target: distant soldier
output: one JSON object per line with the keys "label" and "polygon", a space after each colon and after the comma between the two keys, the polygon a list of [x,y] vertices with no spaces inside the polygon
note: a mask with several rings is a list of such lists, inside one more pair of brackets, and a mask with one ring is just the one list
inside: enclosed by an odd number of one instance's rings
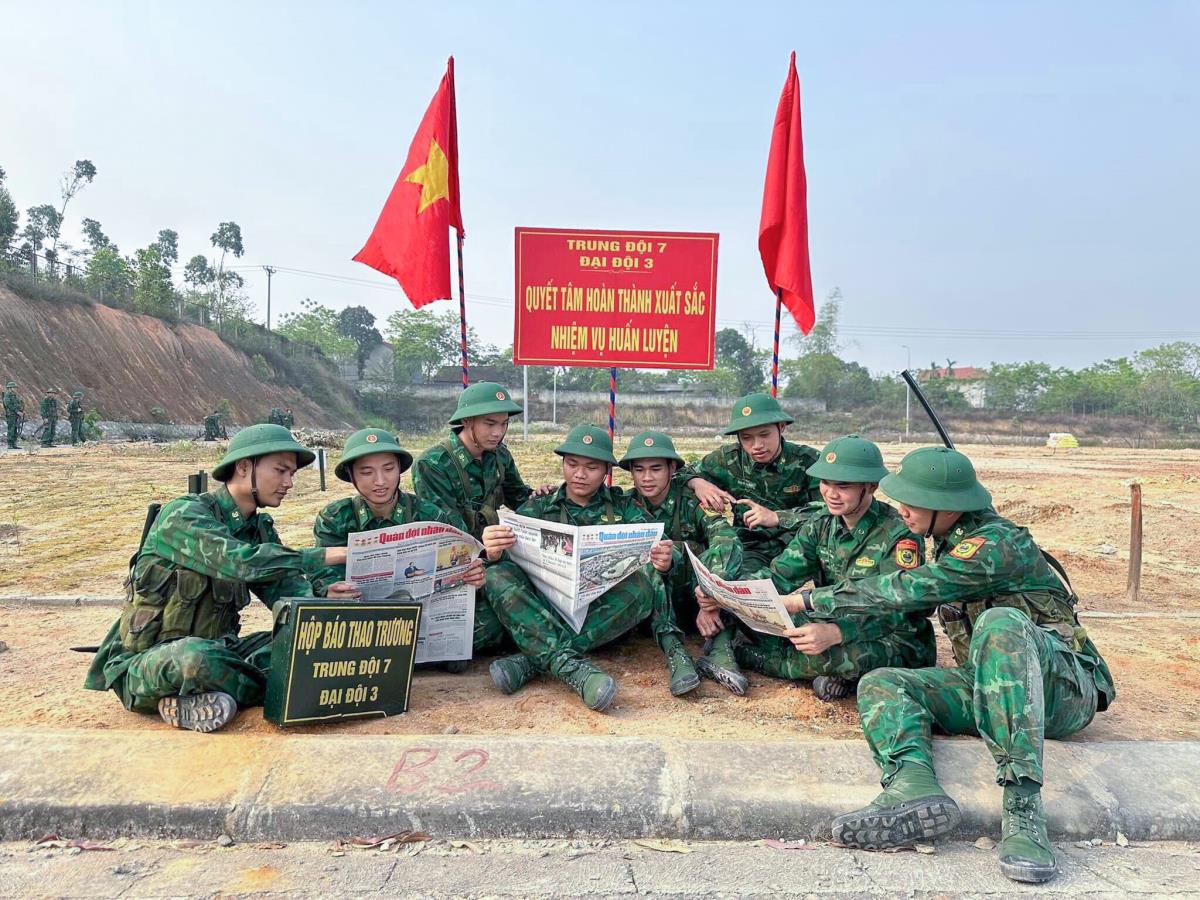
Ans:
{"label": "distant soldier", "polygon": [[[670,437],[659,431],[646,431],[633,437],[619,465],[631,473],[636,492],[632,497],[650,521],[665,523],[664,537],[676,544],[672,567],[664,576],[678,622],[696,621],[698,612],[695,575],[682,547],[687,543],[704,565],[721,578],[737,579],[742,563],[742,548],[736,529],[719,513],[704,510],[694,494],[672,478],[685,461],[678,454]],[[737,695],[744,695],[749,684],[737,665],[731,645],[732,629],[722,629],[715,634],[711,648],[696,664],[700,673],[712,678]]]}
{"label": "distant soldier", "polygon": [[68,405],[67,412],[70,426],[71,440],[72,445],[84,442],[83,425],[84,416],[83,405],[83,392],[78,390],[73,392],[71,400]]}
{"label": "distant soldier", "polygon": [[57,396],[59,392],[57,388],[49,388],[40,403],[39,411],[44,421],[41,442],[42,447],[54,447],[56,425],[59,413]]}
{"label": "distant soldier", "polygon": [[259,508],[280,506],[291,488],[296,471],[316,458],[282,427],[259,423],[237,434],[211,476],[222,485],[209,493],[182,495],[163,506],[133,559],[124,609],[104,640],[89,669],[84,686],[90,690],[114,690],[127,710],[158,713],[172,726],[203,732],[215,731],[230,722],[239,708],[262,704],[265,695],[270,654],[271,631],[240,635],[241,613],[255,593],[268,608],[281,598],[313,596],[308,576],[345,562],[346,548],[291,549],[281,544],[271,517]]}
{"label": "distant soldier", "polygon": [[227,433],[222,418],[221,412],[217,410],[204,418],[204,441],[215,441],[219,438],[227,438]]}
{"label": "distant soldier", "polygon": [[[589,708],[601,712],[611,704],[618,689],[615,681],[586,658],[585,653],[613,641],[646,620],[665,658],[671,694],[678,696],[697,688],[700,680],[693,661],[684,647],[667,592],[659,573],[670,571],[673,547],[669,540],[656,542],[650,552],[650,563],[641,566],[590,602],[578,633],[566,621],[520,566],[503,554],[517,542],[512,529],[502,524],[486,527],[483,540],[491,565],[487,566],[486,583],[492,606],[522,653],[493,661],[490,668],[493,681],[503,693],[513,694],[538,673],[548,673],[576,691]],[[516,511],[524,516],[577,526],[647,522],[646,513],[619,489],[604,485],[615,461],[608,431],[590,424],[574,427],[554,452],[561,457],[564,482],[553,494],[533,497]]]}
{"label": "distant soldier", "polygon": [[745,667],[767,675],[794,680],[812,680],[813,693],[825,703],[852,695],[859,676],[883,666],[917,668],[936,665],[936,640],[926,612],[897,613],[887,608],[843,616],[833,621],[814,622],[804,614],[800,589],[810,581],[817,587],[918,568],[924,561],[923,541],[908,528],[895,509],[873,497],[880,480],[888,475],[879,447],[853,434],[830,441],[807,473],[819,479],[824,503],[800,528],[784,552],[771,563],[770,576],[793,617],[794,627],[781,637],[754,633],[752,643],[741,635],[734,644],[737,658]]}
{"label": "distant soldier", "polygon": [[819,458],[815,448],[783,439],[784,428],[794,421],[774,398],[765,393],[752,393],[734,401],[727,435],[736,435],[738,442],[723,446],[681,471],[677,478],[688,485],[706,509],[723,512],[733,505],[735,527],[744,550],[741,578],[766,578],[771,561],[781,554],[809,512],[809,504],[820,499],[817,481],[807,475],[807,468]]}
{"label": "distant soldier", "polygon": [[834,819],[831,830],[836,843],[855,848],[886,849],[932,839],[956,829],[962,815],[939,783],[934,772],[931,732],[981,736],[996,762],[996,781],[1003,787],[1002,839],[997,848],[1001,872],[1016,881],[1044,882],[1057,871],[1041,797],[1044,738],[1064,738],[1081,730],[1117,696],[1108,667],[1075,614],[1076,597],[1058,563],[1040,549],[1027,530],[997,515],[967,456],[941,446],[909,452],[897,472],[884,478],[879,487],[900,504],[899,511],[909,529],[935,540],[933,561],[870,578],[848,579],[815,590],[804,601],[805,613],[823,621],[882,608],[900,613],[938,613],[954,652],[956,667],[915,669],[879,668],[863,677],[857,693],[862,730],[882,771],[883,792],[867,807]]}
{"label": "distant soldier", "polygon": [[283,418],[282,411],[277,407],[272,407],[268,417],[267,424],[272,424],[283,425]]}
{"label": "distant soldier", "polygon": [[[368,427],[350,435],[334,472],[338,479],[351,483],[357,495],[333,501],[318,513],[313,528],[317,546],[347,546],[350,534],[422,521],[441,522],[466,531],[465,525],[454,508],[436,504],[401,490],[400,484],[403,473],[411,467],[413,458],[388,431]],[[491,626],[494,616],[489,608],[481,613],[484,570],[482,560],[476,560],[464,575],[463,581],[476,589],[476,624],[472,650],[493,648],[499,641]],[[353,583],[346,581],[345,565],[328,566],[312,578],[314,594],[337,599],[360,599],[361,593]],[[452,672],[467,671],[469,660],[442,663],[442,667]],[[404,575],[410,578],[417,568],[414,564]]]}
{"label": "distant soldier", "polygon": [[295,422],[295,418],[291,408],[289,407],[284,410],[280,413],[281,423],[290,430],[294,429]]}
{"label": "distant soldier", "polygon": [[20,427],[23,416],[23,401],[16,391],[17,385],[15,381],[8,381],[3,398],[3,404],[5,416],[7,444],[8,449],[17,449],[17,441],[19,437]]}

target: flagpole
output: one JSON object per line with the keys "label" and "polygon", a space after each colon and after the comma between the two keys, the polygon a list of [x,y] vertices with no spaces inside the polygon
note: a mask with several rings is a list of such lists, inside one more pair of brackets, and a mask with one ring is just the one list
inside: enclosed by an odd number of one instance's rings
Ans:
{"label": "flagpole", "polygon": [[[617,368],[613,366],[610,370],[609,403],[608,429],[611,441],[615,447],[615,417],[617,382]],[[612,470],[610,466],[607,483],[611,488],[612,482]]]}
{"label": "flagpole", "polygon": [[782,289],[777,287],[776,292],[777,300],[775,314],[773,351],[771,396],[776,398],[778,391],[778,376],[782,296]]}
{"label": "flagpole", "polygon": [[468,387],[469,381],[467,331],[463,255],[463,247],[464,239],[460,229],[457,233],[457,253],[460,308],[460,338],[461,352],[462,386],[464,390]]}

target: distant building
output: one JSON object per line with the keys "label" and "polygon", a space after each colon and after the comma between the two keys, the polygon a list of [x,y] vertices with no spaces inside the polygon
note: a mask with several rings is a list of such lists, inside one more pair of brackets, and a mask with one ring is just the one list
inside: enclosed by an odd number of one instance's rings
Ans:
{"label": "distant building", "polygon": [[[511,365],[491,366],[483,365],[477,366],[469,365],[469,378],[471,383],[486,381],[496,382],[507,387],[511,388],[520,382],[520,372]],[[462,385],[462,371],[460,366],[444,366],[438,369],[429,383],[433,385],[448,384]]]}
{"label": "distant building", "polygon": [[961,367],[941,367],[929,370],[922,370],[918,375],[918,380],[924,383],[934,380],[949,379],[947,387],[961,394],[972,408],[984,408],[986,404],[986,388],[987,370],[971,366]]}

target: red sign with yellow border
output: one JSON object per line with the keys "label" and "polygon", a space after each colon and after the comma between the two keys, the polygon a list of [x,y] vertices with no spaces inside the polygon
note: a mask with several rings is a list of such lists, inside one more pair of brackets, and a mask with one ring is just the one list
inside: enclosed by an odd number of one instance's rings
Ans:
{"label": "red sign with yellow border", "polygon": [[515,229],[516,300],[513,361],[517,364],[642,368],[713,369],[718,235],[709,233],[643,232],[525,228]]}

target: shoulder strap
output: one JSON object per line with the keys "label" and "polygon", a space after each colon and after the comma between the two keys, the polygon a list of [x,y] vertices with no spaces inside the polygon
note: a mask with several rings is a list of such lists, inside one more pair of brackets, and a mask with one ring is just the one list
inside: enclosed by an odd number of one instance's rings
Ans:
{"label": "shoulder strap", "polygon": [[1064,583],[1067,589],[1073,604],[1077,597],[1065,569],[1059,561],[1047,551],[1038,547],[1043,557]]}
{"label": "shoulder strap", "polygon": [[470,531],[474,532],[477,524],[477,514],[472,505],[471,496],[472,492],[470,479],[466,470],[458,458],[453,444],[450,438],[446,438],[437,445],[445,449],[451,461],[459,476],[463,492],[463,505],[465,523]]}

